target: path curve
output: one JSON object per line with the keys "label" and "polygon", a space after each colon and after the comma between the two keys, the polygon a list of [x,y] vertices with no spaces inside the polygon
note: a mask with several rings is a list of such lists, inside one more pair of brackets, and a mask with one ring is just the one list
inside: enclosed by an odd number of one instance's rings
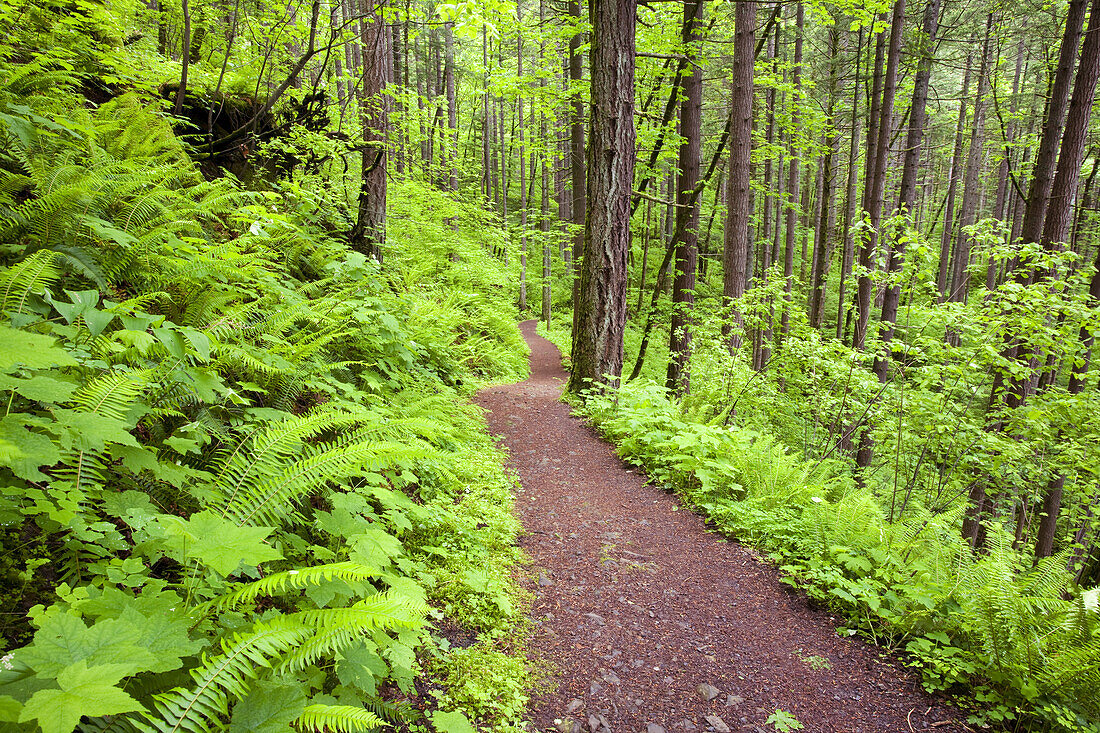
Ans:
{"label": "path curve", "polygon": [[778,708],[793,714],[808,730],[821,733],[934,730],[946,733],[968,730],[953,720],[954,710],[919,690],[915,676],[886,659],[879,650],[858,640],[839,638],[828,614],[813,610],[778,581],[778,574],[751,550],[706,532],[702,518],[677,506],[675,498],[653,486],[616,456],[614,449],[558,400],[567,377],[555,345],[536,335],[534,320],[519,326],[532,351],[530,380],[483,390],[475,401],[488,410],[489,429],[500,436],[522,483],[515,505],[526,531],[521,541],[535,566],[527,585],[534,594],[532,652],[536,661],[556,677],[556,690],[535,697],[530,714],[533,730],[559,730],[565,733],[643,733],[680,732],[775,731],[763,721]]}

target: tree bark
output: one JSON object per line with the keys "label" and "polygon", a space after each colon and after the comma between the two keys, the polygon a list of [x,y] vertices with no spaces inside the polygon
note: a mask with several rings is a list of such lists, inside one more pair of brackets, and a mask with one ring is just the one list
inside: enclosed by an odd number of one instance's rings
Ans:
{"label": "tree bark", "polygon": [[389,128],[390,98],[385,92],[393,73],[391,31],[384,18],[386,0],[381,0],[362,24],[362,39],[365,56],[363,60],[363,96],[361,100],[361,117],[363,122],[362,177],[358,201],[357,219],[350,236],[352,248],[381,262],[386,235],[387,167]]}
{"label": "tree bark", "polygon": [[[951,279],[947,302],[967,303],[969,288],[970,243],[971,238],[964,230],[975,221],[980,194],[980,179],[984,148],[984,117],[986,106],[986,98],[990,85],[992,13],[988,13],[981,55],[968,154],[954,250],[952,258]],[[948,329],[947,341],[953,345],[958,345],[958,334]]]}
{"label": "tree bark", "polygon": [[[899,213],[911,218],[916,200],[918,174],[926,117],[926,106],[939,18],[941,0],[928,0],[923,14],[922,29],[923,36],[920,40],[918,69],[914,81],[914,89],[909,115],[909,127],[906,138],[903,167],[897,208]],[[887,349],[887,353],[877,355],[874,364],[874,371],[883,385],[887,380],[889,364],[889,345],[893,339],[901,289],[900,284],[891,284],[885,289],[881,320],[880,337]],[[895,237],[888,265],[888,272],[897,273],[901,269],[906,249],[905,237]]]}
{"label": "tree bark", "polygon": [[751,206],[751,191],[750,184],[753,114],[753,83],[755,48],[756,3],[740,2],[735,4],[735,33],[730,120],[730,154],[727,190],[728,201],[724,234],[723,261],[723,300],[733,324],[723,326],[731,353],[740,348],[743,320],[736,302],[744,293],[751,245],[750,228]]}
{"label": "tree bark", "polygon": [[635,155],[634,96],[636,0],[591,0],[589,9],[592,31],[590,50],[590,74],[591,78],[587,191],[588,208],[585,219],[583,252],[575,314],[571,354],[572,370],[567,390],[577,393],[591,385],[608,384],[617,385],[621,375],[626,308],[627,263],[630,240],[629,220]]}
{"label": "tree bark", "polygon": [[972,69],[972,55],[968,54],[959,104],[959,111],[956,125],[953,151],[948,174],[948,190],[946,198],[938,266],[937,287],[939,294],[939,301],[943,302],[947,298],[948,276],[950,271],[951,247],[954,219],[955,200],[964,140],[967,102]]}
{"label": "tree bark", "polygon": [[892,121],[906,4],[906,0],[896,0],[893,9],[885,73],[882,82],[882,94],[875,131],[876,140],[873,148],[867,153],[874,158],[869,165],[871,175],[866,185],[865,206],[869,219],[870,231],[864,242],[860,252],[860,264],[863,269],[858,282],[857,316],[853,339],[853,349],[864,350],[869,323],[873,282],[870,272],[875,266],[885,190],[887,156],[892,129]]}
{"label": "tree bark", "polygon": [[700,174],[702,87],[703,83],[702,66],[696,61],[702,41],[702,16],[705,6],[703,0],[684,0],[683,11],[682,40],[690,67],[684,76],[680,118],[682,142],[679,149],[676,199],[679,206],[676,216],[686,218],[678,238],[672,296],[673,306],[669,341],[670,355],[666,376],[666,385],[673,394],[683,396],[690,391],[689,363],[691,348],[691,316],[694,300],[698,247],[698,230],[700,218],[698,197],[692,195]]}
{"label": "tree bark", "polygon": [[[1063,245],[1068,237],[1073,211],[1073,198],[1077,190],[1088,128],[1100,67],[1100,0],[1092,0],[1089,23],[1081,51],[1079,65],[1060,148],[1057,170],[1051,188],[1051,195],[1047,208],[1042,239],[1045,250],[1052,250]],[[1065,480],[1064,474],[1059,474],[1049,484],[1043,499],[1043,507],[1036,539],[1035,558],[1047,557],[1052,553],[1060,513]],[[1080,389],[1084,382],[1080,380],[1071,380],[1071,386]]]}
{"label": "tree bark", "polygon": [[787,203],[785,229],[784,272],[784,296],[785,302],[781,318],[780,341],[788,335],[790,326],[790,312],[793,301],[793,266],[799,194],[799,105],[801,101],[801,82],[803,51],[804,23],[804,5],[800,1],[796,6],[796,30],[791,81],[792,92],[791,109],[791,125],[792,133],[790,139],[787,190]]}
{"label": "tree bark", "polygon": [[839,132],[835,126],[835,118],[839,69],[839,51],[840,33],[839,26],[835,23],[829,28],[829,74],[828,79],[825,142],[826,151],[821,164],[821,179],[819,207],[819,215],[816,228],[810,294],[809,319],[811,327],[821,329],[825,290],[825,279],[828,272],[835,217],[833,202],[835,183],[835,159],[840,143]]}

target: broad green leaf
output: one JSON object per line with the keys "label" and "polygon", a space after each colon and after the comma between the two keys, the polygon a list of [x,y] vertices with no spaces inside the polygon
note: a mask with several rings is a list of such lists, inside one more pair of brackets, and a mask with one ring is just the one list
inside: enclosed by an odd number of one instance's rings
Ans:
{"label": "broad green leaf", "polygon": [[229,727],[229,733],[284,733],[290,729],[290,723],[305,710],[307,700],[301,684],[280,684],[272,681],[262,680],[256,684],[242,700],[234,706]]}
{"label": "broad green leaf", "polygon": [[192,515],[189,520],[163,515],[158,520],[167,533],[169,552],[179,560],[195,559],[211,568],[223,576],[231,575],[242,564],[256,566],[263,562],[283,558],[282,554],[263,541],[274,529],[269,527],[241,527],[209,510]]}
{"label": "broad green leaf", "polygon": [[67,666],[83,660],[93,665],[120,665],[120,676],[151,670],[160,664],[152,652],[140,645],[134,625],[128,622],[112,619],[98,621],[88,628],[80,618],[67,613],[59,612],[48,616],[34,636],[34,643],[18,651],[19,660],[31,667],[40,675],[55,675]]}
{"label": "broad green leaf", "polygon": [[5,459],[0,461],[0,465],[7,465],[15,475],[29,481],[45,481],[49,478],[39,471],[39,467],[53,465],[60,459],[60,454],[52,440],[47,436],[28,430],[20,415],[8,415],[0,420],[0,440],[10,444],[18,451],[19,455],[10,455]]}
{"label": "broad green leaf", "polygon": [[35,401],[51,403],[62,403],[69,399],[76,390],[78,386],[72,382],[39,375],[24,379],[8,375],[0,375],[0,390],[13,390],[24,397]]}
{"label": "broad green leaf", "polygon": [[47,689],[36,692],[26,704],[19,718],[19,723],[37,720],[44,733],[70,733],[83,716],[96,717],[143,710],[143,706],[115,685],[126,673],[119,669],[120,665],[102,665],[89,668],[86,661],[82,660],[65,668],[58,674],[57,679],[60,689]]}
{"label": "broad green leaf", "polygon": [[54,366],[73,366],[78,363],[68,352],[57,346],[54,338],[44,335],[15,329],[5,326],[0,326],[0,371],[9,371],[17,365],[32,369]]}
{"label": "broad green leaf", "polygon": [[90,308],[82,314],[90,333],[94,337],[99,336],[114,319],[116,314],[105,311],[101,311],[94,308]]}
{"label": "broad green leaf", "polygon": [[431,713],[431,721],[436,730],[440,733],[476,733],[476,730],[464,714],[458,711],[447,712],[436,710]]}
{"label": "broad green leaf", "polygon": [[394,558],[403,554],[403,546],[399,540],[383,530],[375,524],[369,524],[364,530],[348,539],[352,549],[352,559],[365,565],[380,568],[388,566]]}
{"label": "broad green leaf", "polygon": [[87,451],[98,451],[103,449],[107,443],[115,443],[135,447],[140,447],[135,438],[130,434],[128,425],[120,420],[79,410],[55,409],[53,413],[57,420],[58,426],[64,430],[58,434],[63,447]]}

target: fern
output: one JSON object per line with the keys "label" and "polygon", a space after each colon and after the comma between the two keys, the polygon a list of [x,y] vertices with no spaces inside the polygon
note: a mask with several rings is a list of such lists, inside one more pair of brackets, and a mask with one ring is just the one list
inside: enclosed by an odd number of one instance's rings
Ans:
{"label": "fern", "polygon": [[56,253],[44,250],[40,250],[30,254],[18,263],[0,273],[0,313],[21,314],[29,295],[43,293],[61,276],[56,266],[58,257]]}
{"label": "fern", "polygon": [[260,670],[270,666],[272,660],[306,640],[311,632],[307,626],[292,624],[283,618],[278,625],[261,625],[251,632],[235,634],[221,643],[221,653],[212,657],[204,657],[201,664],[190,673],[196,685],[189,689],[179,688],[155,697],[155,707],[161,718],[147,715],[148,725],[141,725],[141,729],[163,733],[175,733],[179,731],[211,731],[213,723],[228,715],[230,698],[243,698]]}
{"label": "fern", "polygon": [[328,705],[314,704],[306,707],[302,714],[294,721],[294,725],[301,730],[315,731],[321,733],[332,731],[339,733],[355,733],[390,725],[366,709],[343,705]]}
{"label": "fern", "polygon": [[213,611],[222,611],[252,604],[259,596],[269,596],[284,593],[288,590],[298,590],[317,585],[338,578],[346,582],[359,582],[378,576],[376,569],[357,563],[346,561],[324,565],[290,570],[270,575],[226,593],[196,609],[196,613],[203,614]]}

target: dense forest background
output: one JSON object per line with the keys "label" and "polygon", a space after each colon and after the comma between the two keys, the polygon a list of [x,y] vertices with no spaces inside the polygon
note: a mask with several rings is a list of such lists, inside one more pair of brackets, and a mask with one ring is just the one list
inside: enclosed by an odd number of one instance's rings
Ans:
{"label": "dense forest background", "polygon": [[1099,142],[1090,119],[1100,67],[1100,2],[607,2],[356,2],[0,0],[0,386],[8,394],[0,432],[4,637],[11,652],[0,664],[0,724],[16,730],[363,730],[398,721],[450,731],[521,725],[525,695],[521,595],[509,573],[519,558],[503,460],[463,397],[485,382],[521,379],[526,363],[514,320],[531,313],[570,356],[578,404],[630,458],[731,535],[765,549],[795,584],[858,633],[903,652],[930,689],[965,692],[977,723],[1036,730],[1093,730],[1100,720],[1099,377],[1091,361],[1100,295]]}

